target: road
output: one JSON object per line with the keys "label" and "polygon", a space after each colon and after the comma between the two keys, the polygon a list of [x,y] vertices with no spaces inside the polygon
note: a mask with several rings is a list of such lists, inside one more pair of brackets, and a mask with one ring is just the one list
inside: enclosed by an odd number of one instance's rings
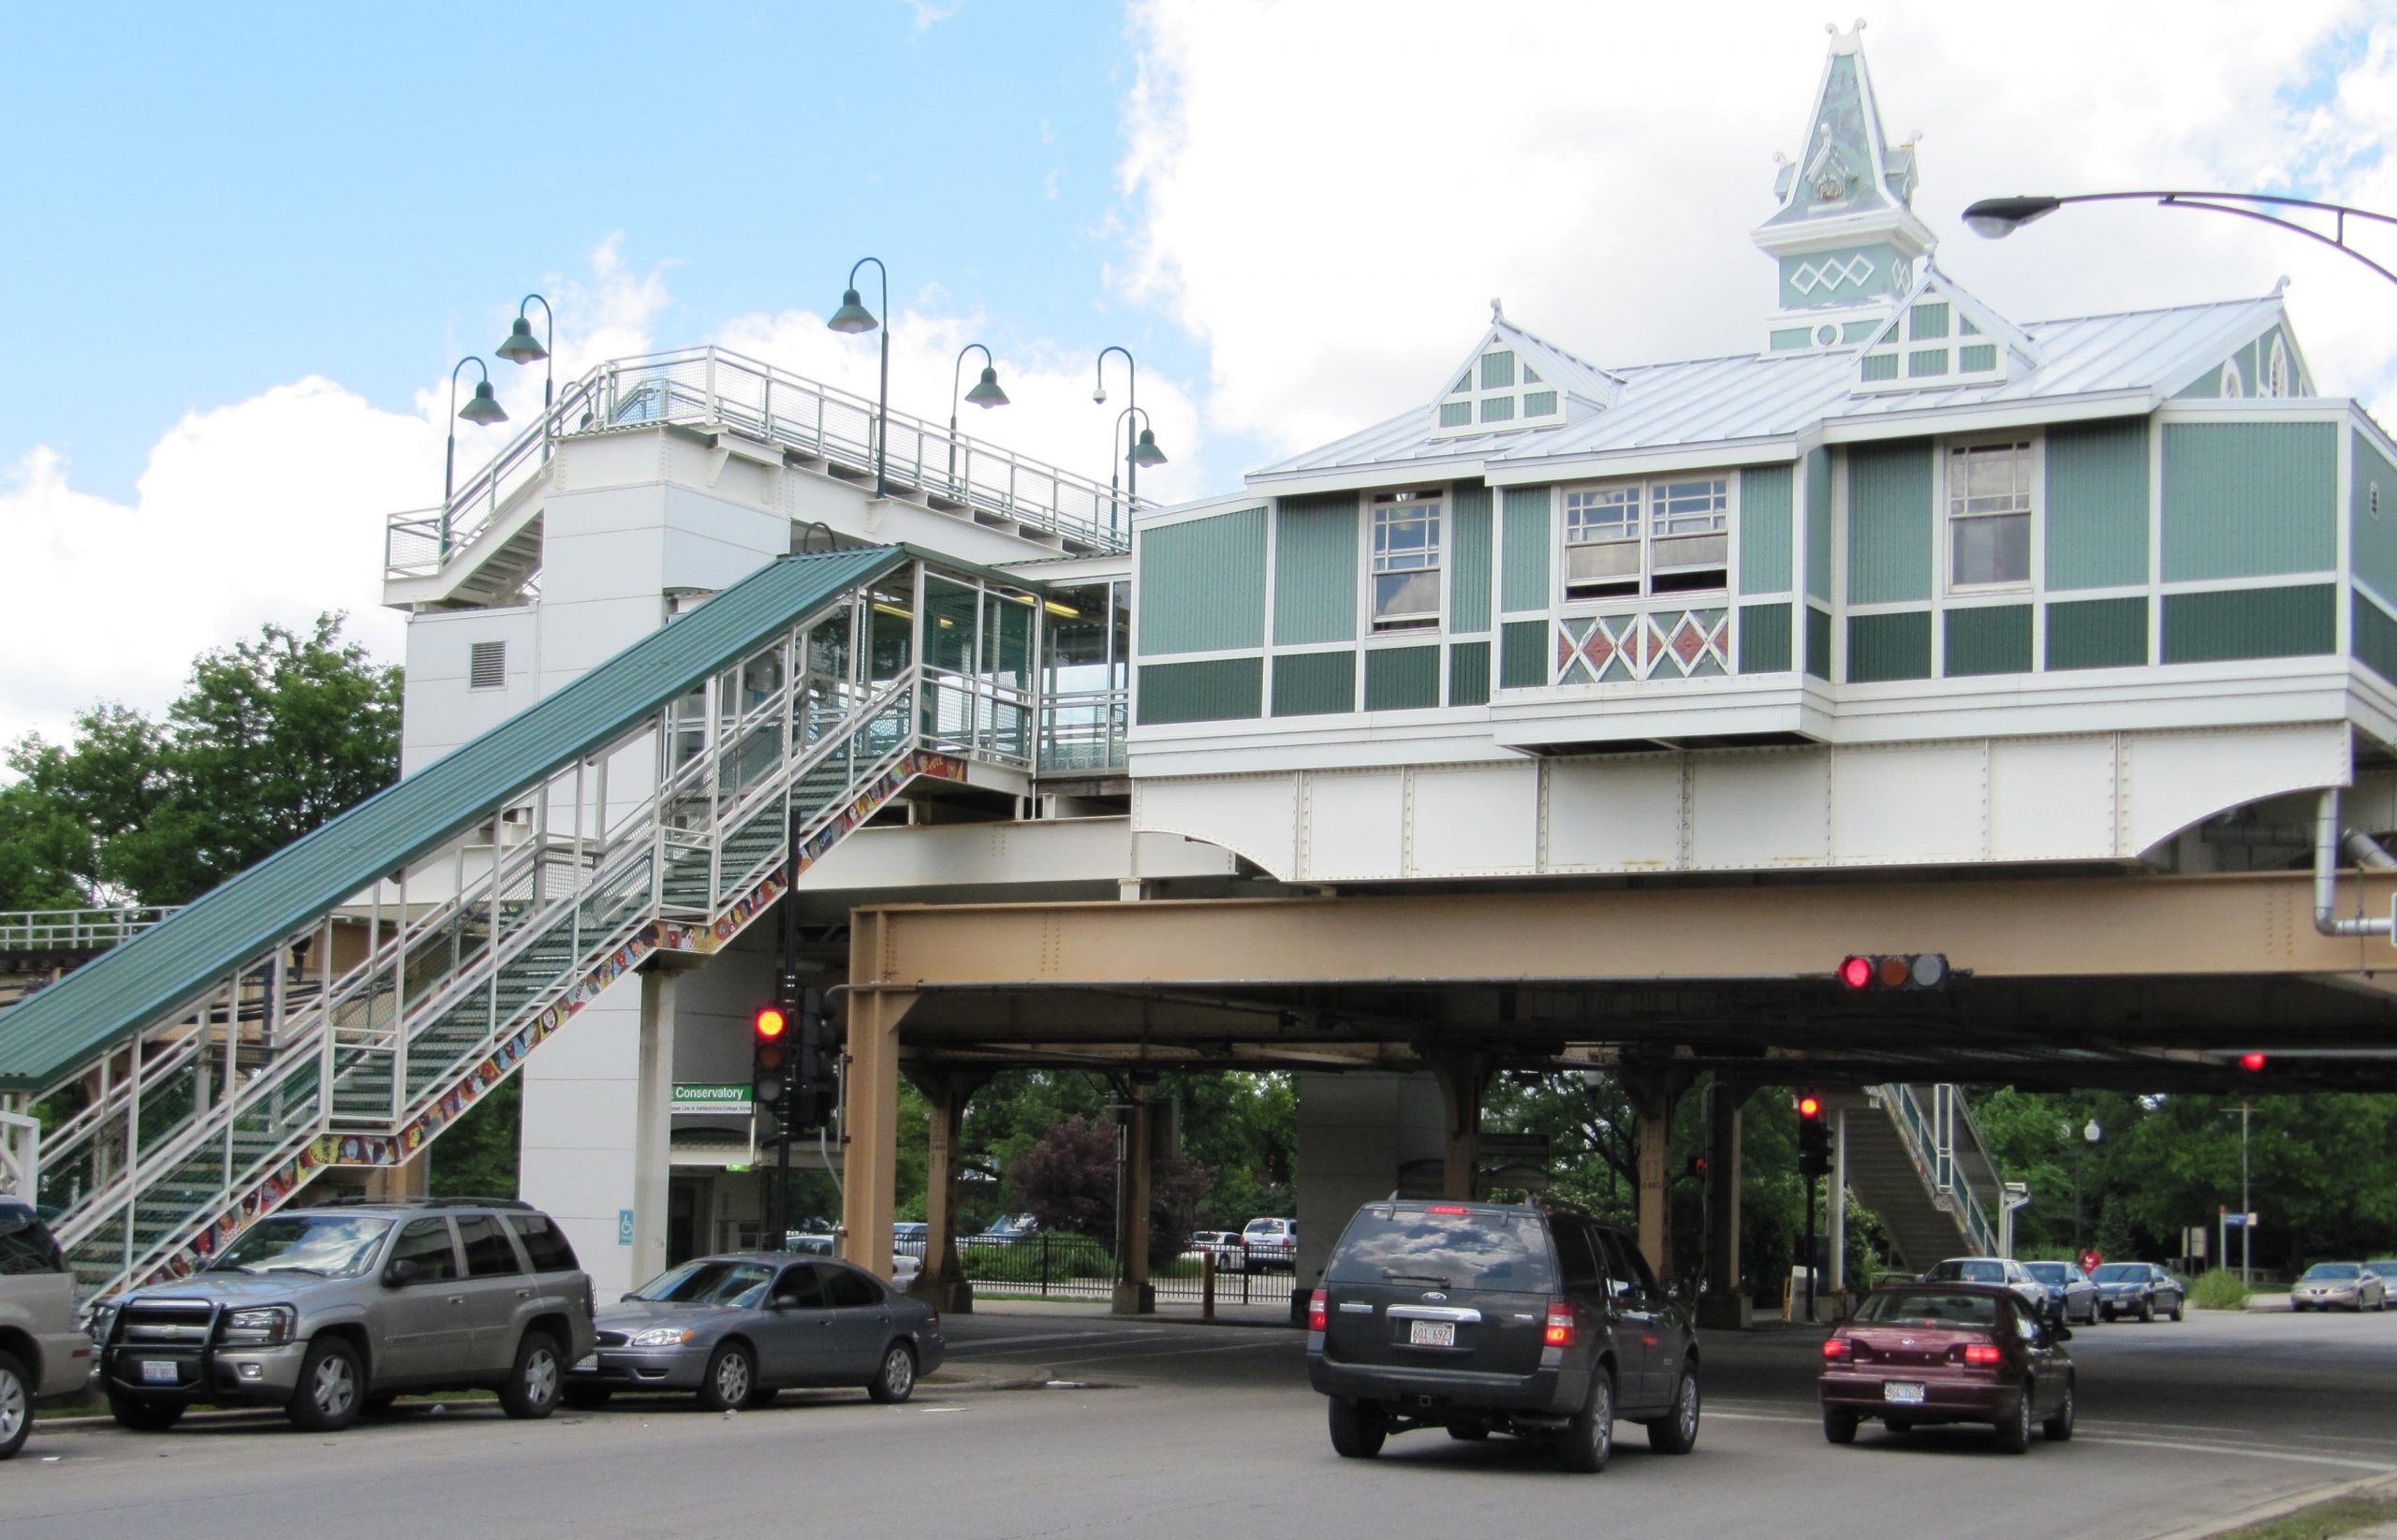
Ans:
{"label": "road", "polygon": [[194,1537],[324,1533],[353,1540],[511,1533],[618,1537],[720,1533],[920,1535],[964,1540],[1130,1533],[1150,1540],[1272,1535],[1669,1537],[2092,1534],[2132,1540],[2284,1495],[2397,1469],[2397,1316],[2194,1315],[2184,1324],[2099,1326],[2075,1334],[2084,1408],[2080,1437],[2008,1459],[1978,1430],[1928,1430],[1898,1442],[1869,1429],[1850,1449],[1824,1444],[1810,1401],[1817,1333],[1709,1336],[1706,1415],[1698,1452],[1684,1460],[1654,1456],[1629,1428],[1608,1472],[1595,1478],[1560,1474],[1541,1449],[1507,1440],[1465,1445],[1429,1432],[1399,1436],[1377,1462],[1339,1461],[1327,1447],[1322,1401],[1303,1386],[1301,1337],[1284,1327],[1113,1321],[1076,1307],[1015,1312],[950,1318],[954,1367],[976,1374],[1044,1375],[1064,1384],[1037,1390],[964,1392],[933,1384],[910,1406],[882,1409],[846,1392],[788,1397],[774,1408],[724,1416],[669,1400],[514,1424],[486,1404],[419,1407],[332,1437],[300,1434],[272,1416],[193,1420],[168,1435],[132,1436],[106,1427],[44,1429],[0,1477],[0,1529],[12,1540],[168,1533]]}

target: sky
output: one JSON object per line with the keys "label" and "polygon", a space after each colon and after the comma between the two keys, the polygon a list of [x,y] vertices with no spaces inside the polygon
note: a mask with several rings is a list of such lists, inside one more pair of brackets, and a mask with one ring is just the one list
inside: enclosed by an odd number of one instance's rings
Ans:
{"label": "sky", "polygon": [[[1824,14],[1756,0],[1692,7],[1395,0],[852,0],[780,4],[57,7],[0,0],[0,91],[22,132],[0,168],[0,740],[67,734],[76,711],[104,699],[161,712],[199,651],[334,609],[378,657],[401,657],[404,620],[378,604],[384,518],[438,502],[452,364],[495,347],[528,290],[552,301],[561,380],[610,358],[712,342],[870,392],[875,344],[825,329],[853,261],[874,255],[890,271],[894,409],[942,418],[958,348],[986,342],[1014,403],[967,427],[1014,450],[1103,477],[1123,381],[1111,359],[1108,407],[1089,401],[1098,350],[1129,347],[1167,463],[1140,490],[1170,501],[1233,490],[1243,473],[1431,400],[1479,336],[1494,296],[1511,319],[1606,365],[1729,354],[1759,347],[1774,274],[1748,234],[1772,210],[1772,154],[1798,152],[1825,49]],[[2185,184],[2277,192],[2397,212],[2397,0],[1896,1],[1868,11],[1864,44],[1890,136],[1919,140],[1922,213],[1948,274],[2018,322],[2266,293],[2280,279],[2316,384],[2397,423],[2397,291],[2338,253],[2239,220],[2127,204],[2069,210],[1999,244],[1965,233],[1957,212],[1990,194]],[[538,410],[542,371],[490,363],[518,425]],[[462,481],[514,430],[456,425]]]}

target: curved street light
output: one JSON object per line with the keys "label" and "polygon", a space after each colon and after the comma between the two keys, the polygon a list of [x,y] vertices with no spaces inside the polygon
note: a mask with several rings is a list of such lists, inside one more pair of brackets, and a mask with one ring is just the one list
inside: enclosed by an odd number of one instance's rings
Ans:
{"label": "curved street light", "polygon": [[996,376],[994,358],[986,345],[970,343],[959,351],[952,370],[952,407],[949,425],[949,433],[948,475],[952,489],[956,482],[956,453],[958,431],[958,388],[961,381],[963,360],[967,354],[978,350],[986,360],[978,384],[965,393],[963,400],[986,410],[1009,404],[1009,399],[1001,388]]}
{"label": "curved street light", "polygon": [[[444,497],[440,520],[439,545],[441,558],[446,559],[450,548],[450,506],[454,493],[455,420],[461,419],[482,426],[508,421],[507,415],[495,399],[487,366],[478,356],[466,356],[454,366],[449,384],[449,404],[452,415],[446,448]],[[458,378],[463,368],[470,363],[477,367],[481,376],[464,408],[457,407]]]}
{"label": "curved street light", "polygon": [[[2001,239],[2066,204],[2103,201],[2153,201],[2167,207],[2204,210],[2250,219],[2289,230],[2348,256],[2394,284],[2397,273],[2347,244],[2346,225],[2350,217],[2397,227],[2397,216],[2329,202],[2269,195],[2183,190],[2147,190],[2058,196],[2024,195],[1978,200],[1963,211],[1963,218],[1969,228],[1988,239]],[[2333,229],[2328,234],[2271,212],[2278,208],[2331,213]]]}
{"label": "curved street light", "polygon": [[[1126,499],[1136,498],[1137,471],[1140,467],[1159,465],[1167,462],[1167,457],[1156,443],[1149,414],[1137,406],[1128,404],[1119,415],[1117,423],[1110,436],[1110,457],[1116,433],[1120,433],[1125,438]],[[1130,435],[1127,420],[1137,415],[1140,422],[1140,428],[1136,440]],[[1110,493],[1113,489],[1112,473],[1110,478]]]}
{"label": "curved street light", "polygon": [[[493,350],[496,356],[521,365],[546,360],[543,418],[544,460],[549,455],[550,418],[553,403],[554,368],[554,317],[549,301],[537,291],[523,297],[507,338]],[[531,331],[524,307],[537,301],[543,307],[545,322],[545,339],[536,340]]]}
{"label": "curved street light", "polygon": [[879,298],[883,313],[889,315],[887,266],[877,257],[867,256],[853,264],[840,306],[827,321],[828,328],[838,332],[853,335],[880,330],[880,387],[874,433],[875,472],[875,499],[879,500],[887,496],[887,424],[890,350],[890,332],[874,313],[864,308],[857,284],[858,271],[870,261],[876,267],[879,279]]}

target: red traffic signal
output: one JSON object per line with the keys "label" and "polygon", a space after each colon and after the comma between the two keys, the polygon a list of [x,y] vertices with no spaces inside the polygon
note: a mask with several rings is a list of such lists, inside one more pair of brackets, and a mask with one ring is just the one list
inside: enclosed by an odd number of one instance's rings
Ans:
{"label": "red traffic signal", "polygon": [[1931,990],[1944,987],[1950,979],[1950,970],[1945,954],[1928,953],[1920,954],[1852,954],[1844,959],[1834,973],[1841,986],[1851,991],[1862,991],[1877,988],[1887,990]]}
{"label": "red traffic signal", "polygon": [[758,1008],[753,1019],[754,1033],[758,1039],[773,1039],[781,1037],[787,1030],[788,1020],[784,1011],[776,1006],[769,1005]]}
{"label": "red traffic signal", "polygon": [[1819,1118],[1822,1109],[1819,1098],[1813,1093],[1800,1095],[1796,1104],[1799,1116],[1803,1120],[1812,1120]]}
{"label": "red traffic signal", "polygon": [[2241,1068],[2249,1073],[2259,1073],[2267,1067],[2268,1056],[2261,1051],[2249,1051],[2240,1056],[2239,1063]]}

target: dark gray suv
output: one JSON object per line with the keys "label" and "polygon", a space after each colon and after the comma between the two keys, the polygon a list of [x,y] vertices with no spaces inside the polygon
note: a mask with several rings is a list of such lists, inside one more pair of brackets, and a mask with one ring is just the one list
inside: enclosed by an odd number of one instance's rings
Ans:
{"label": "dark gray suv", "polygon": [[1335,1247],[1309,1311],[1308,1364],[1311,1384],[1329,1397],[1331,1443],[1344,1458],[1371,1458],[1390,1432],[1440,1426],[1456,1438],[1476,1441],[1496,1431],[1553,1441],[1565,1468],[1586,1473],[1604,1469],[1618,1417],[1643,1423],[1654,1449],[1686,1454],[1696,1443],[1699,1417],[1698,1353],[1685,1312],[1661,1289],[1629,1238],[1571,1208],[1394,1199],[1360,1207]]}

